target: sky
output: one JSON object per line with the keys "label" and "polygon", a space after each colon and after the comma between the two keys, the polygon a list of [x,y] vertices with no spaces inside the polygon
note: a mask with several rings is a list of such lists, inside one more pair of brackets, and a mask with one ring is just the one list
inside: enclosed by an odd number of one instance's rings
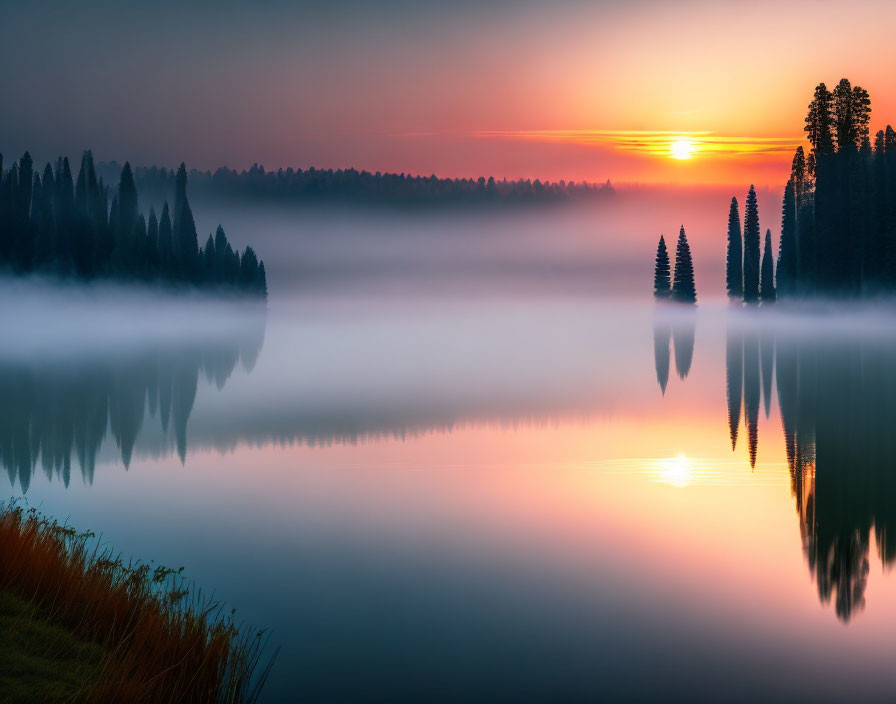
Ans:
{"label": "sky", "polygon": [[0,0],[0,96],[0,149],[9,159],[28,149],[41,161],[91,148],[99,159],[172,166],[183,160],[191,167],[341,167],[450,176],[484,176],[648,183],[778,185],[784,181],[814,86],[821,80],[833,85],[844,75],[871,91],[873,131],[896,119],[896,90],[889,78],[896,4],[882,1],[728,2],[679,1],[579,2],[384,0],[371,4],[361,0],[174,3],[63,2],[21,3]]}

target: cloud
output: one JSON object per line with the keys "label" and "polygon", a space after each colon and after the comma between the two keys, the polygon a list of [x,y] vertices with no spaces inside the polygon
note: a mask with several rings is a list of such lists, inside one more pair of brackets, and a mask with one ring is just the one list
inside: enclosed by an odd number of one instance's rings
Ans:
{"label": "cloud", "polygon": [[481,139],[509,139],[595,146],[606,145],[619,150],[655,156],[669,156],[672,143],[685,140],[692,144],[695,155],[716,156],[735,156],[791,153],[803,140],[799,137],[764,137],[726,136],[707,131],[595,130],[588,129],[573,130],[562,129],[558,130],[481,130],[473,132],[473,137]]}

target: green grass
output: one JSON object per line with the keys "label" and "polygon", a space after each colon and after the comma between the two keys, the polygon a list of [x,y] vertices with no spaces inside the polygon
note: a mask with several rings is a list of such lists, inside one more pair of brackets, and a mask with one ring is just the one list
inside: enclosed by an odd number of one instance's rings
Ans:
{"label": "green grass", "polygon": [[65,702],[75,700],[89,688],[99,674],[104,652],[98,645],[80,640],[67,630],[47,622],[34,606],[7,592],[0,592],[0,688],[4,703],[33,702]]}

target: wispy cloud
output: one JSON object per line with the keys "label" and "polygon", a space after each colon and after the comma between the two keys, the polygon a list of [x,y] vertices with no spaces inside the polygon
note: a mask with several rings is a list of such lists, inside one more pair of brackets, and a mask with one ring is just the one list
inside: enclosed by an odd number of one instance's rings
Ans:
{"label": "wispy cloud", "polygon": [[718,135],[709,131],[653,131],[631,130],[481,130],[473,132],[473,137],[481,139],[508,139],[589,145],[607,145],[620,150],[655,156],[669,156],[673,154],[673,145],[683,141],[689,143],[694,155],[719,156],[731,156],[791,153],[801,142],[801,137],[747,137]]}

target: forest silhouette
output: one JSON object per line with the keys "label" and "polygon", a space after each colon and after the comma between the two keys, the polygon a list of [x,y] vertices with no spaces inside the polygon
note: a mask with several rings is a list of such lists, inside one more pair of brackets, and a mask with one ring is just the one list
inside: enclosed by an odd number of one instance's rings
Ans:
{"label": "forest silhouette", "polygon": [[864,297],[896,294],[896,132],[890,125],[870,137],[871,101],[868,91],[844,78],[830,91],[824,82],[816,86],[803,126],[810,146],[808,154],[801,145],[796,149],[783,196],[777,263],[773,259],[770,230],[766,231],[763,248],[755,190],[751,185],[746,199],[743,230],[741,234],[737,199],[733,198],[729,207],[726,279],[728,297],[748,303],[772,303],[778,298],[815,296],[838,297]]}
{"label": "forest silhouette", "polygon": [[[241,199],[307,205],[334,203],[342,205],[382,205],[404,207],[452,207],[548,205],[610,197],[615,193],[610,181],[600,184],[560,180],[556,182],[526,179],[510,180],[491,177],[467,178],[452,178],[349,169],[289,168],[270,171],[255,163],[250,169],[241,171],[222,167],[214,171],[190,170],[191,191],[204,197],[225,199],[229,201]],[[153,166],[135,168],[134,177],[140,191],[153,202],[170,200],[176,187],[177,175],[173,170]],[[97,166],[100,173],[117,173],[121,166],[114,162]]]}
{"label": "forest silhouette", "polygon": [[264,299],[268,296],[265,269],[250,246],[241,254],[233,250],[221,226],[200,248],[193,215],[187,197],[187,175],[184,163],[172,177],[173,213],[166,200],[159,216],[151,208],[147,218],[138,209],[138,190],[129,163],[121,168],[117,187],[112,193],[96,169],[90,150],[83,155],[77,177],[73,178],[68,158],[59,158],[54,166],[48,163],[41,174],[36,171],[28,151],[5,171],[0,155],[0,271],[58,276],[86,281],[109,279],[128,282],[162,283],[175,287],[190,287]]}

